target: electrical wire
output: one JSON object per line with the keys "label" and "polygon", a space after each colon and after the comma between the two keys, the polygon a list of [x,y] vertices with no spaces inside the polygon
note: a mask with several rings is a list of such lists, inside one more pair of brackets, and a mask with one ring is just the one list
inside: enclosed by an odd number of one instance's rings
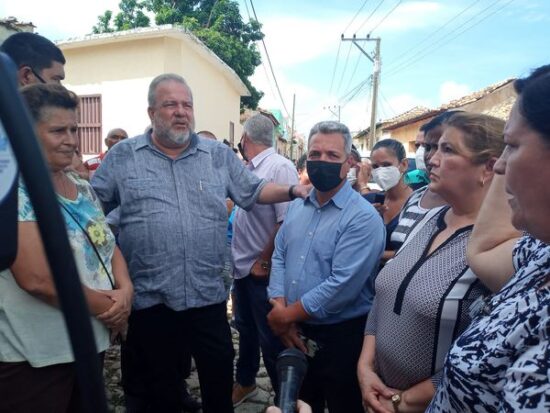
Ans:
{"label": "electrical wire", "polygon": [[345,89],[348,90],[354,78],[357,71],[359,65],[362,60],[363,55],[362,54],[358,49],[357,51],[357,58],[356,63],[354,67],[353,71]]}
{"label": "electrical wire", "polygon": [[392,9],[377,23],[373,29],[371,29],[367,36],[367,37],[371,37],[370,36],[374,30],[378,28],[391,14],[395,11],[402,2],[404,0],[398,0],[398,1]]}
{"label": "electrical wire", "polygon": [[356,13],[343,31],[342,33],[345,33],[353,23],[357,17],[361,12],[365,6],[368,1],[369,0],[365,0],[359,9]]}
{"label": "electrical wire", "polygon": [[474,6],[482,0],[474,0],[472,3],[455,15],[438,28],[429,34],[424,38],[420,41],[416,43],[413,47],[409,48],[406,52],[401,55],[395,60],[391,62],[387,65],[387,68],[391,68],[391,66],[396,66],[396,63],[410,55],[412,53],[428,40],[434,39],[434,36],[450,24],[456,21],[456,19],[469,10]]}
{"label": "electrical wire", "polygon": [[333,86],[336,72],[338,64],[340,51],[341,47],[342,41],[339,41],[338,44],[338,48],[335,62],[332,74],[329,91],[328,95],[330,96],[332,93]]}
{"label": "electrical wire", "polygon": [[499,8],[491,12],[474,22],[463,30],[457,33],[454,37],[447,39],[450,35],[455,33],[462,28],[468,23],[475,19],[500,2],[500,0],[496,0],[484,9],[450,32],[435,42],[426,47],[399,66],[391,70],[384,75],[387,77],[392,76],[411,66],[418,61],[438,50],[452,41],[467,31],[471,29],[505,8],[515,0],[510,0],[505,4]]}
{"label": "electrical wire", "polygon": [[370,82],[372,80],[372,76],[369,76],[368,78],[359,83],[356,87],[349,91],[346,95],[342,96],[340,100],[341,102],[341,109],[342,109],[350,102],[355,99],[358,95],[366,90],[369,90]]}
{"label": "electrical wire", "polygon": [[336,90],[336,94],[340,91],[344,77],[345,74],[348,66],[349,59],[351,52],[351,50],[353,46],[352,42],[349,43],[348,53],[347,53],[344,65],[340,79],[338,86]]}
{"label": "electrical wire", "polygon": [[[271,61],[265,42],[263,37],[261,40],[264,50],[265,51],[271,73],[282,105],[288,118],[292,118],[291,117],[285,103],[280,90]],[[259,22],[255,9],[253,2],[253,0],[249,0],[250,2],[251,8],[254,15],[256,21]]]}
{"label": "electrical wire", "polygon": [[[270,89],[272,97],[276,99],[278,97],[277,96],[274,90],[265,64],[263,60],[263,58],[261,64],[261,65],[264,71],[268,85]],[[248,17],[249,22],[251,19],[250,10],[249,12],[248,4],[246,0],[243,1]]]}
{"label": "electrical wire", "polygon": [[398,113],[393,107],[389,101],[386,98],[382,91],[380,90],[379,92],[382,99],[385,103],[390,109],[393,115],[391,116],[396,116]]}
{"label": "electrical wire", "polygon": [[363,22],[355,32],[356,33],[360,31],[370,19],[375,13],[378,9],[384,2],[386,0],[381,0],[375,8],[370,14]]}

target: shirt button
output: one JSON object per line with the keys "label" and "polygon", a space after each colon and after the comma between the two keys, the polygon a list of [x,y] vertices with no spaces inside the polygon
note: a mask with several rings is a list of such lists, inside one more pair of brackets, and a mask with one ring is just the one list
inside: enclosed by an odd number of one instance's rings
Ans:
{"label": "shirt button", "polygon": [[313,232],[309,232],[308,235],[311,236],[313,235]]}
{"label": "shirt button", "polygon": [[320,213],[322,212],[319,210],[317,210],[318,215]]}
{"label": "shirt button", "polygon": [[304,256],[302,256],[299,258],[303,260],[304,258]]}
{"label": "shirt button", "polygon": [[292,284],[296,284],[296,281],[294,280],[293,279]]}

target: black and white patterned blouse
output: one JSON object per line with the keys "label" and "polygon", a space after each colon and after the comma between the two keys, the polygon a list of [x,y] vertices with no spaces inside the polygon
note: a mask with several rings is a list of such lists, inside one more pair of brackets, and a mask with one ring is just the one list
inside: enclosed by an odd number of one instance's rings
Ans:
{"label": "black and white patterned blouse", "polygon": [[442,380],[428,411],[433,412],[550,412],[550,288],[547,284],[550,270],[550,246],[526,235],[515,246],[513,257],[516,273],[504,288],[492,298],[490,302],[456,341],[447,357]]}
{"label": "black and white patterned blouse", "polygon": [[470,270],[466,261],[466,244],[473,226],[464,227],[458,230],[436,249],[428,254],[432,241],[446,228],[445,215],[449,206],[438,210],[419,230],[396,255],[379,273],[375,282],[376,295],[367,322],[365,334],[376,336],[375,364],[377,373],[387,386],[402,390],[407,389],[421,381],[430,379],[437,385],[442,373],[446,355],[453,342],[470,322],[469,307],[479,296],[487,294],[487,290]]}

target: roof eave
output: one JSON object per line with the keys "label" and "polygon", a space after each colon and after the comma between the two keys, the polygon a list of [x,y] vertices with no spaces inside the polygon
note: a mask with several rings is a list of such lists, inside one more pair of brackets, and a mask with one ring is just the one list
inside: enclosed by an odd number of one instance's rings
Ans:
{"label": "roof eave", "polygon": [[57,41],[55,44],[63,50],[68,50],[86,47],[90,47],[113,42],[121,42],[138,39],[155,38],[165,36],[183,40],[192,47],[195,51],[220,69],[229,81],[233,84],[240,96],[251,96],[250,92],[246,86],[233,69],[224,62],[198,38],[182,26],[166,25],[153,27],[141,28],[111,33],[93,34],[78,38],[73,38]]}

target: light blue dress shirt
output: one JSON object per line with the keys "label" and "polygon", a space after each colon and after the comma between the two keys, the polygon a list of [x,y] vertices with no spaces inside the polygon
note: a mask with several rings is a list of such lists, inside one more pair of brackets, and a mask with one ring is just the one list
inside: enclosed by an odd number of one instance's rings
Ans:
{"label": "light blue dress shirt", "polygon": [[370,309],[374,294],[374,279],[385,245],[385,228],[380,214],[346,182],[330,201],[321,207],[316,198],[315,188],[305,200],[296,200],[290,204],[285,220],[276,237],[268,294],[270,298],[285,297],[289,305],[299,300],[311,318],[308,322],[314,324],[334,324],[366,314]]}

